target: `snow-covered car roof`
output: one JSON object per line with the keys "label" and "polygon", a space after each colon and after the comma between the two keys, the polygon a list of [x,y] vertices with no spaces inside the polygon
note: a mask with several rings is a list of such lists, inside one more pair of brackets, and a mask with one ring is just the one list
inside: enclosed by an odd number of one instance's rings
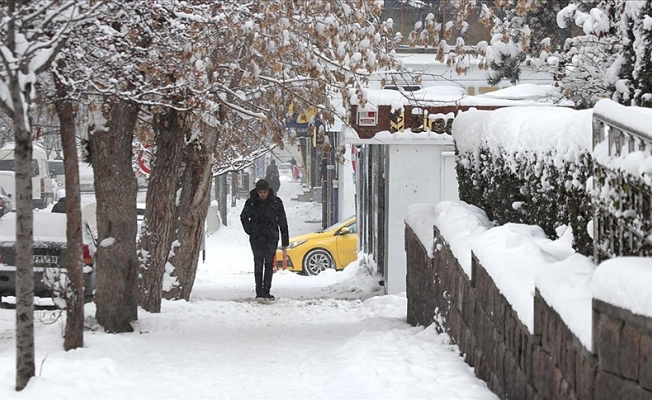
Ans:
{"label": "snow-covered car roof", "polygon": [[[34,224],[33,237],[34,242],[44,242],[67,243],[66,232],[66,223],[67,219],[65,213],[34,212],[33,217]],[[17,239],[15,235],[16,229],[16,213],[8,213],[0,218],[0,242],[13,242]],[[84,233],[84,243],[89,240]]]}

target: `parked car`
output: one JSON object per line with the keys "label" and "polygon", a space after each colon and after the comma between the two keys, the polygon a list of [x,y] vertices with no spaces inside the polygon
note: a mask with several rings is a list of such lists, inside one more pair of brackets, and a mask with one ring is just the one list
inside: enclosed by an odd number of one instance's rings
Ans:
{"label": "parked car", "polygon": [[[42,146],[35,143],[32,150],[32,196],[34,207],[42,209],[48,206],[54,200],[55,188],[48,168],[46,151]],[[4,145],[0,150],[0,171],[14,171],[14,152],[15,150],[14,143],[11,142]]]}
{"label": "parked car", "polygon": [[95,192],[94,181],[94,173],[93,168],[91,165],[81,162],[79,164],[80,192]]}
{"label": "parked car", "polygon": [[11,197],[15,199],[16,198],[15,193],[15,173],[12,171],[0,171],[0,184]]}
{"label": "parked car", "polygon": [[137,179],[138,188],[141,189],[146,189],[148,186],[148,176],[139,171],[135,171],[135,175]]}
{"label": "parked car", "polygon": [[13,211],[12,195],[5,190],[3,186],[0,185],[0,217],[7,213]]}
{"label": "parked car", "polygon": [[65,171],[64,167],[63,160],[48,160],[48,167],[50,172],[50,176],[56,181],[58,188],[65,188]]}
{"label": "parked car", "polygon": [[[307,275],[316,275],[327,269],[334,269],[339,270],[343,269],[357,258],[357,246],[358,238],[356,217],[354,216],[339,222],[324,230],[290,238],[290,242],[287,250],[288,258],[288,270],[292,271],[301,272]],[[276,254],[277,267],[282,268],[282,251],[280,246]]]}
{"label": "parked car", "polygon": [[[35,297],[56,297],[51,284],[46,283],[44,277],[57,277],[59,272],[66,269],[66,250],[67,246],[66,231],[66,214],[58,213],[37,212],[33,214],[34,227],[33,232],[34,293]],[[15,251],[16,213],[10,213],[0,217],[0,296],[15,296],[16,255]],[[84,293],[85,301],[88,302],[92,300],[95,287],[96,267],[95,261],[96,247],[96,240],[88,223],[83,221],[82,230],[83,241],[84,279]]]}
{"label": "parked car", "polygon": [[136,207],[137,215],[137,219],[138,221],[142,221],[144,218],[145,213],[146,209],[146,203],[141,202],[137,202]]}

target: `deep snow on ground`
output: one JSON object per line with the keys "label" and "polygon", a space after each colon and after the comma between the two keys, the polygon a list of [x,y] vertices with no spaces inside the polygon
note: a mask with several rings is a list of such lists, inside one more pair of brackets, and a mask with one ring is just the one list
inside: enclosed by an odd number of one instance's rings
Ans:
{"label": "deep snow on ground", "polygon": [[[86,330],[84,348],[64,353],[62,347],[63,318],[53,321],[54,311],[38,311],[36,326],[36,376],[23,392],[14,392],[15,370],[14,310],[0,310],[0,399],[179,399],[496,399],[484,383],[474,376],[446,335],[439,335],[434,328],[413,327],[406,323],[406,299],[404,295],[386,297],[378,285],[379,277],[371,274],[360,259],[341,272],[328,271],[316,277],[307,277],[285,271],[275,273],[272,290],[278,299],[273,303],[261,303],[254,300],[254,283],[251,252],[238,218],[243,200],[229,210],[228,224],[206,239],[206,262],[200,263],[191,301],[164,301],[161,314],[152,314],[140,310],[134,333],[115,334]],[[318,203],[298,203],[291,200],[301,188],[298,182],[284,181],[279,194],[286,204],[291,236],[322,228],[319,224],[307,222],[319,219],[322,212]],[[82,207],[92,207],[92,202],[85,194]],[[94,304],[87,304],[86,313],[94,316]]]}

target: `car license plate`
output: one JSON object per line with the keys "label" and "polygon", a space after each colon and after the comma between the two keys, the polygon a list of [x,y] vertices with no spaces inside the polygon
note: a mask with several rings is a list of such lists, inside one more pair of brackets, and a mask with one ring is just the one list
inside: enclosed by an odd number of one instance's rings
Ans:
{"label": "car license plate", "polygon": [[58,264],[58,260],[59,258],[58,256],[46,255],[35,255],[34,254],[33,259],[34,264]]}

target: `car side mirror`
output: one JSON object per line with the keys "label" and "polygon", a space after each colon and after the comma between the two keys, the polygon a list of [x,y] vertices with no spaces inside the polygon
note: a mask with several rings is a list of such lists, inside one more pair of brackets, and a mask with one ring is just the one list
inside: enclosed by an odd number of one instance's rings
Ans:
{"label": "car side mirror", "polygon": [[342,228],[341,228],[339,232],[340,232],[340,235],[345,235],[350,233],[350,231],[349,227],[344,227]]}

